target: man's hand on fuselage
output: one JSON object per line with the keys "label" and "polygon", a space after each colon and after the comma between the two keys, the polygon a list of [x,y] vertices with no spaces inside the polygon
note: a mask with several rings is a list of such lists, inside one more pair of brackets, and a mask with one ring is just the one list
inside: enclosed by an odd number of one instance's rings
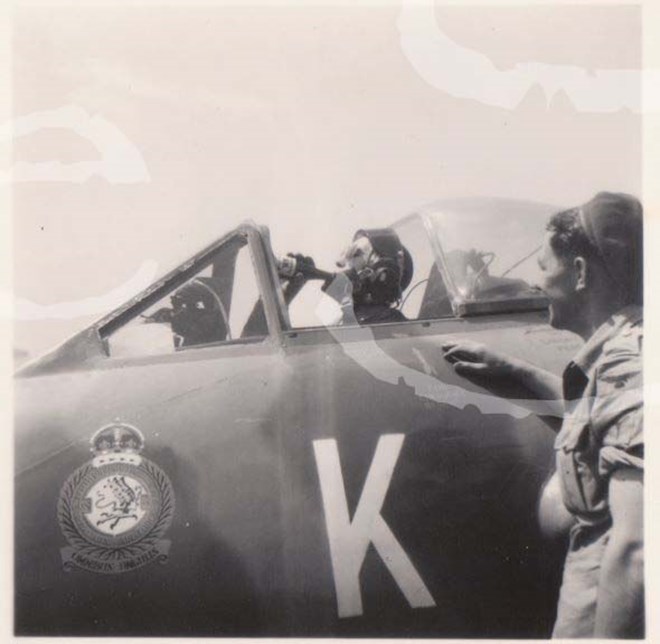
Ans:
{"label": "man's hand on fuselage", "polygon": [[513,357],[493,350],[482,344],[467,340],[446,342],[442,344],[443,357],[452,364],[455,372],[459,375],[478,382],[488,378],[510,379],[529,391],[539,400],[546,402],[549,407],[549,414],[559,417],[563,416],[563,405],[561,389],[561,379],[552,373],[525,361]]}

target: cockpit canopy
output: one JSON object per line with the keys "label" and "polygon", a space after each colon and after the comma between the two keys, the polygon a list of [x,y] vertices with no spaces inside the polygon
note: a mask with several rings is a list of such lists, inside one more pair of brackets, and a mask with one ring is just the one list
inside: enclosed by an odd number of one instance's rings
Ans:
{"label": "cockpit canopy", "polygon": [[[288,302],[283,296],[285,278],[278,278],[276,257],[285,255],[288,249],[277,249],[273,255],[267,230],[248,222],[206,249],[97,324],[104,354],[112,356],[153,355],[213,344],[260,341],[272,333],[312,327],[357,324],[336,315],[339,305],[322,290],[320,281],[308,282],[299,296]],[[391,228],[412,258],[412,278],[393,307],[395,315],[380,317],[373,322],[380,324],[544,309],[548,302],[536,287],[539,271],[536,259],[549,216],[560,209],[554,206],[504,199],[463,199],[441,201],[422,208],[393,224]]]}
{"label": "cockpit canopy", "polygon": [[425,207],[395,223],[393,227],[412,254],[416,269],[416,277],[403,295],[401,308],[408,319],[423,319],[497,312],[542,309],[547,306],[547,300],[537,286],[540,277],[537,258],[549,216],[559,209],[555,206],[514,200],[485,198],[441,201]]}

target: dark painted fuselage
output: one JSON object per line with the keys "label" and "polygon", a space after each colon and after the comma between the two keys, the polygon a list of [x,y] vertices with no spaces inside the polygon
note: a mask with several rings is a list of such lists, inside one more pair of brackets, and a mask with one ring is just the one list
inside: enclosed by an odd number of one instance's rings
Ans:
{"label": "dark painted fuselage", "polygon": [[[284,330],[255,342],[219,343],[160,356],[116,358],[106,355],[93,330],[84,333],[41,362],[32,365],[16,379],[15,588],[15,630],[20,635],[206,635],[456,637],[547,637],[554,614],[562,547],[542,540],[535,520],[539,491],[553,468],[553,433],[539,415],[529,410],[521,392],[503,386],[496,392],[461,379],[442,358],[441,341],[461,337],[492,344],[558,372],[576,347],[573,341],[548,329],[544,312],[532,311],[359,327]],[[168,541],[167,557],[118,573],[63,566],[63,550],[69,546],[58,512],[66,480],[91,458],[89,439],[99,427],[118,421],[138,428],[146,440],[142,454],[168,476],[176,503],[164,539]]]}

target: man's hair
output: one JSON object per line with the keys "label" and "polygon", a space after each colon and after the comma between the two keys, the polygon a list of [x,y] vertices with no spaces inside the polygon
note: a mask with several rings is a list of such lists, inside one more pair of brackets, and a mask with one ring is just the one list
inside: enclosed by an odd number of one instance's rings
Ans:
{"label": "man's hair", "polygon": [[570,261],[579,256],[602,267],[602,273],[611,283],[619,297],[626,303],[643,304],[642,229],[642,206],[633,196],[606,193],[600,193],[584,206],[558,212],[551,217],[546,227],[550,234],[549,243],[555,254],[563,261]]}
{"label": "man's hair", "polygon": [[565,260],[571,260],[579,255],[589,259],[594,259],[598,257],[598,251],[590,241],[581,224],[578,207],[553,214],[547,224],[546,230],[551,233],[550,240],[550,245],[557,256]]}

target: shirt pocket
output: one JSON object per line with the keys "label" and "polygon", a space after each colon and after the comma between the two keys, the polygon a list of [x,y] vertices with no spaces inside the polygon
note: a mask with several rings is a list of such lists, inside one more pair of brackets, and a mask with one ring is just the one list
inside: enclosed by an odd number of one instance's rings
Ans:
{"label": "shirt pocket", "polygon": [[559,475],[564,502],[569,511],[579,515],[594,511],[598,496],[598,481],[592,462],[590,444],[590,423],[569,418],[564,421],[563,426],[555,441],[557,469]]}

